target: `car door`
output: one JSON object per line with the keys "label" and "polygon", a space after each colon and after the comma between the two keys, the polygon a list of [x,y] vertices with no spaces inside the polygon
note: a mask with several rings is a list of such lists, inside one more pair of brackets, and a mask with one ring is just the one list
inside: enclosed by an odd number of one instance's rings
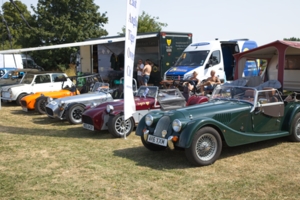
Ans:
{"label": "car door", "polygon": [[279,95],[277,89],[275,94],[272,94],[272,91],[268,90],[269,91],[265,90],[261,91],[258,91],[257,102],[255,106],[255,110],[252,113],[252,127],[254,132],[257,133],[273,133],[279,131],[281,128],[284,112],[284,103]]}
{"label": "car door", "polygon": [[64,87],[68,87],[67,86],[71,87],[70,82],[69,84],[70,80],[66,78],[65,74],[57,73],[51,75],[52,77],[52,86],[54,90],[61,90],[63,86]]}
{"label": "car door", "polygon": [[54,90],[53,86],[51,82],[51,79],[49,74],[39,74],[41,75],[36,75],[34,80],[34,84],[32,88],[33,91],[31,92],[39,92],[48,91],[52,91]]}

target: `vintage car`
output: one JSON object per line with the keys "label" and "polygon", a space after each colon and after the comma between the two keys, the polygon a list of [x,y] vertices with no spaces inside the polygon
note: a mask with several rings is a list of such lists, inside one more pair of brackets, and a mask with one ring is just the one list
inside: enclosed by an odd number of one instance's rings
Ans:
{"label": "vintage car", "polygon": [[91,105],[94,106],[107,101],[113,101],[112,92],[109,88],[109,84],[107,83],[98,82],[94,84],[91,92],[74,96],[65,97],[53,100],[52,98],[48,98],[46,109],[46,114],[51,118],[57,118],[61,120],[67,120],[71,124],[81,124],[81,117],[82,113],[86,107]]}
{"label": "vintage car", "polygon": [[[104,102],[108,102],[117,99],[123,98],[123,92],[119,93],[117,89],[113,89],[109,88],[109,84],[102,82],[98,82],[93,85],[90,93],[78,95],[76,96],[66,97],[54,100],[50,98],[48,99],[48,103],[46,106],[46,114],[51,118],[57,118],[61,120],[67,120],[71,124],[78,124],[82,123],[82,112],[87,108],[91,108],[96,106]],[[135,79],[133,79],[133,92],[136,93],[137,89],[137,83]],[[118,82],[118,86],[122,85],[124,79],[123,76]]]}
{"label": "vintage car", "polygon": [[201,104],[174,110],[166,111],[153,111],[144,116],[140,121],[136,129],[136,135],[140,136],[143,144],[147,149],[154,151],[163,150],[167,148],[172,149],[184,149],[187,159],[193,164],[199,166],[209,165],[215,162],[221,154],[223,144],[230,146],[235,146],[287,136],[293,141],[300,142],[300,102],[296,99],[296,95],[282,96],[277,89],[271,88],[267,88],[259,89],[247,87],[241,87],[229,85],[222,85],[215,88],[208,102]]}
{"label": "vintage car", "polygon": [[[52,91],[61,89],[62,83],[64,81],[56,81],[57,77],[63,76],[66,77],[68,76],[64,73],[56,72],[49,72],[42,71],[38,72],[31,73],[27,72],[22,78],[21,82],[15,85],[6,86],[2,87],[1,92],[1,99],[4,101],[10,102],[14,101],[18,104],[16,105],[21,105],[21,99],[26,96],[34,93],[39,92]],[[74,83],[70,80],[65,81],[65,85],[71,87]]]}
{"label": "vintage car", "polygon": [[208,98],[204,96],[195,96],[191,97],[187,104],[183,95],[177,88],[173,89],[163,89],[159,90],[158,86],[141,86],[138,90],[134,97],[136,107],[136,111],[131,118],[124,121],[124,100],[115,100],[111,102],[103,103],[91,109],[86,110],[82,115],[83,128],[93,131],[96,130],[107,130],[115,137],[122,137],[127,136],[131,133],[133,129],[138,123],[142,117],[152,110],[159,110],[174,109],[188,105],[200,103],[208,101]]}
{"label": "vintage car", "polygon": [[[61,77],[63,82],[62,81],[61,89],[56,91],[39,92],[23,97],[21,100],[21,106],[23,110],[23,111],[28,112],[28,110],[34,110],[41,114],[45,114],[46,113],[45,108],[48,101],[48,98],[55,99],[71,96],[77,95],[88,92],[89,90],[90,85],[96,83],[94,82],[99,81],[99,79],[98,74],[90,74],[92,75],[73,76],[66,79],[64,78],[66,77]],[[71,80],[74,84],[70,87],[66,86],[65,83],[67,83],[67,79]],[[78,87],[77,79],[81,81],[81,83],[83,79],[85,83],[84,85],[83,83],[81,87]]]}

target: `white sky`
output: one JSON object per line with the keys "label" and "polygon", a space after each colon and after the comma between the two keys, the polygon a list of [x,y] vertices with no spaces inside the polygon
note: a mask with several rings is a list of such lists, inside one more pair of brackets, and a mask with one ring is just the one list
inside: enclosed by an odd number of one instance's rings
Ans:
{"label": "white sky", "polygon": [[[300,23],[299,18],[300,0],[210,0],[141,0],[140,13],[144,11],[148,14],[155,17],[159,17],[158,21],[169,24],[163,30],[167,31],[184,32],[189,32],[193,33],[193,42],[208,40],[214,40],[215,38],[224,39],[230,39],[247,38],[256,41],[258,45],[261,45],[285,38],[295,37],[300,39]],[[107,12],[107,16],[110,21],[104,27],[108,32],[110,36],[115,36],[125,24],[126,14],[126,0],[94,0],[94,3],[100,7],[99,12],[102,13]],[[38,0],[20,0],[30,8],[31,4],[36,7]]]}

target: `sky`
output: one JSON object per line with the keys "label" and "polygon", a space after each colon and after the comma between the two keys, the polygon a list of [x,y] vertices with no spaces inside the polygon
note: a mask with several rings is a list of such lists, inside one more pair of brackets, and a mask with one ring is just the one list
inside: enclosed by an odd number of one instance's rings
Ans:
{"label": "sky", "polygon": [[[193,42],[212,40],[218,39],[223,40],[246,38],[256,41],[258,46],[270,43],[276,40],[281,40],[292,37],[300,38],[300,22],[298,16],[300,5],[300,0],[210,0],[140,0],[140,14],[144,11],[151,16],[160,18],[157,21],[168,24],[168,26],[163,28],[162,31],[187,32],[193,33]],[[115,36],[122,28],[126,22],[126,0],[94,0],[94,3],[100,7],[98,11],[102,14],[106,12],[109,22],[103,26],[108,32],[110,36]],[[29,9],[31,4],[36,7],[38,0],[19,0],[26,5]]]}

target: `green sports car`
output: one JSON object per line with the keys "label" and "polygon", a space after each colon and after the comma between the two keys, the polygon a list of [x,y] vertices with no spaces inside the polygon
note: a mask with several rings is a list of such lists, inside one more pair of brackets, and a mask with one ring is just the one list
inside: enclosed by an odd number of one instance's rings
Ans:
{"label": "green sports car", "polygon": [[215,162],[221,154],[223,144],[230,146],[236,146],[281,137],[288,137],[291,141],[300,142],[300,103],[297,99],[297,92],[286,96],[282,95],[277,89],[271,88],[267,88],[259,89],[247,87],[240,87],[229,85],[222,85],[215,88],[208,102],[174,110],[166,111],[153,111],[144,116],[140,121],[136,129],[136,135],[140,136],[143,144],[148,149],[154,151],[163,150],[167,148],[172,149],[185,149],[185,153],[188,160],[193,164],[199,166],[209,165]]}

